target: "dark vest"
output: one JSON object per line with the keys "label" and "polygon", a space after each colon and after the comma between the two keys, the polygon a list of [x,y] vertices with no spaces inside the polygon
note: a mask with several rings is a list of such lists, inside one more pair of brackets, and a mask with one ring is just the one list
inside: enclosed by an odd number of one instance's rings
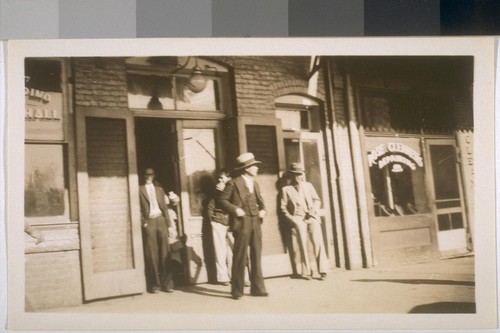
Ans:
{"label": "dark vest", "polygon": [[259,212],[259,207],[257,202],[257,198],[255,192],[255,188],[253,193],[250,193],[248,191],[245,200],[243,200],[243,207],[242,207],[245,212],[247,216],[257,216]]}

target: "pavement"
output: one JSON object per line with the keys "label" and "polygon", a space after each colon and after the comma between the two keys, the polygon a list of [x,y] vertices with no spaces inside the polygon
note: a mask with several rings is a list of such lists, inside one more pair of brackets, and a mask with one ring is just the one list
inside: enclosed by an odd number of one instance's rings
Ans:
{"label": "pavement", "polygon": [[267,297],[254,297],[249,294],[249,288],[245,288],[245,296],[238,300],[231,299],[230,287],[210,284],[201,284],[178,287],[173,293],[145,294],[122,297],[92,302],[79,306],[47,310],[46,312],[85,313],[118,313],[197,314],[270,314],[315,314],[382,314],[427,313],[475,313],[475,286],[474,255],[456,258],[443,259],[436,261],[387,267],[376,267],[368,269],[347,270],[335,269],[331,271],[325,281],[320,281],[317,276],[314,280],[293,279],[289,276],[269,278],[265,280],[267,290],[271,294]]}

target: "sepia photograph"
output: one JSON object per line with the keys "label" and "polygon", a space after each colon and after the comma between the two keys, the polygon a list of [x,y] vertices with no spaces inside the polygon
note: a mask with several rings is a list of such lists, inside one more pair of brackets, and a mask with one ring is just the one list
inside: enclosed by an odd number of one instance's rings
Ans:
{"label": "sepia photograph", "polygon": [[9,304],[9,329],[220,329],[477,328],[494,327],[497,319],[493,149],[493,38],[324,39],[191,39],[8,41],[7,169]]}

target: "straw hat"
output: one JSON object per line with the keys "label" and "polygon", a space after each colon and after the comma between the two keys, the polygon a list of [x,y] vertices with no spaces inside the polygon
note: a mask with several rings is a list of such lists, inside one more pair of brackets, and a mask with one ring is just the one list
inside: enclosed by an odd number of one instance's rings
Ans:
{"label": "straw hat", "polygon": [[255,158],[253,154],[249,152],[239,155],[236,159],[237,165],[234,170],[241,170],[256,164],[261,164],[262,162],[255,160]]}

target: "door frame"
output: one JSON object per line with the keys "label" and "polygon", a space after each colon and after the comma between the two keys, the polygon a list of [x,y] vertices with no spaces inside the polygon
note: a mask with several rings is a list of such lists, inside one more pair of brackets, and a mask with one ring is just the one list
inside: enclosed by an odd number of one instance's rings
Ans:
{"label": "door frame", "polygon": [[470,232],[468,218],[464,198],[464,191],[461,178],[460,159],[458,156],[458,148],[456,140],[453,138],[430,138],[425,140],[425,152],[424,157],[426,165],[428,166],[426,174],[426,180],[428,184],[428,189],[429,201],[431,205],[431,210],[434,217],[436,228],[436,237],[438,241],[438,249],[439,247],[439,241],[438,210],[436,206],[436,198],[434,184],[434,178],[431,161],[430,148],[431,145],[451,145],[454,149],[455,155],[456,175],[459,192],[460,208],[450,209],[454,211],[460,211],[462,214],[463,224],[464,224],[463,228],[465,232],[465,242],[466,246],[465,248],[461,248],[446,250],[440,250],[442,256],[445,256],[462,253],[469,251],[471,247],[470,240]]}
{"label": "door frame", "polygon": [[[139,190],[136,163],[134,128],[134,120],[131,114],[122,110],[111,110],[88,108],[76,110],[77,172],[78,192],[80,224],[81,260],[83,284],[83,295],[85,301],[109,297],[141,293],[146,291],[143,255],[142,235],[139,206]],[[129,207],[129,215],[131,227],[131,234],[134,269],[97,273],[93,273],[92,241],[91,236],[89,206],[89,182],[87,158],[86,133],[86,118],[123,119],[126,125],[126,142],[128,169]]]}
{"label": "door frame", "polygon": [[[202,239],[203,216],[191,216],[190,208],[188,179],[187,179],[183,138],[183,129],[214,129],[214,134],[216,161],[215,172],[224,166],[225,157],[223,145],[225,135],[223,129],[222,122],[218,120],[196,120],[176,119],[175,123],[177,135],[178,161],[180,193],[180,207],[181,215],[180,222],[182,230],[182,235],[186,235],[186,244],[188,249],[186,251],[186,262],[184,263],[189,283],[199,283],[208,281],[208,276],[205,276],[206,270],[206,266],[204,266],[205,258],[198,255],[195,250],[201,251],[200,254],[204,255],[202,246],[201,250],[196,242]],[[198,267],[192,268],[193,264]]]}
{"label": "door frame", "polygon": [[[333,226],[332,219],[333,211],[331,211],[330,204],[330,195],[328,187],[329,183],[327,174],[326,157],[326,153],[323,140],[323,134],[319,132],[299,131],[287,132],[286,131],[282,133],[283,141],[287,139],[299,140],[299,144],[303,140],[314,140],[317,144],[320,171],[321,175],[322,191],[321,190],[322,202],[322,207],[319,212],[320,216],[324,218],[323,233],[325,244],[330,265],[334,266]],[[304,161],[302,145],[300,146],[301,161]]]}

